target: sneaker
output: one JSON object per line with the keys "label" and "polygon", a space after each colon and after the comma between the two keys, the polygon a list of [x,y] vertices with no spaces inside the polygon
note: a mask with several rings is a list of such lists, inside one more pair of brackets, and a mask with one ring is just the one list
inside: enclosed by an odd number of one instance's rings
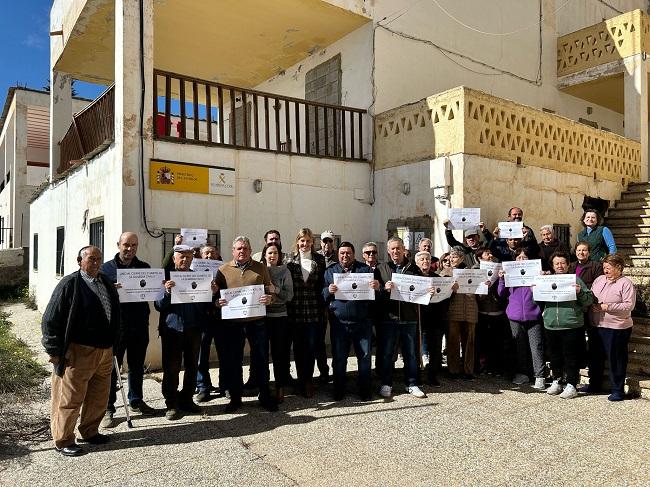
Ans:
{"label": "sneaker", "polygon": [[539,390],[544,390],[546,387],[545,383],[545,379],[542,377],[537,377],[536,379],[535,377],[535,382],[533,386],[532,384],[532,388]]}
{"label": "sneaker", "polygon": [[175,408],[169,408],[168,410],[167,408],[165,415],[166,419],[171,421],[180,419],[181,418],[181,414],[179,410]]}
{"label": "sneaker", "polygon": [[529,377],[523,374],[517,373],[514,377],[512,381],[513,384],[517,385],[521,385],[529,383]]}
{"label": "sneaker", "polygon": [[211,396],[209,391],[207,390],[203,390],[198,393],[196,397],[196,401],[200,403],[205,402],[207,402],[211,400]]}
{"label": "sneaker", "polygon": [[558,380],[554,380],[549,388],[546,389],[546,393],[550,395],[557,395],[561,393],[562,391],[562,387],[559,382]]}
{"label": "sneaker", "polygon": [[388,385],[382,385],[380,389],[380,396],[384,398],[390,398],[392,393],[392,387]]}
{"label": "sneaker", "polygon": [[578,396],[578,393],[575,387],[571,384],[567,384],[564,389],[562,393],[558,396],[561,398],[565,399],[569,399],[574,398]]}
{"label": "sneaker", "polygon": [[107,429],[116,427],[118,422],[114,421],[114,417],[113,419],[114,413],[115,412],[107,410],[105,414],[100,423],[100,427]]}
{"label": "sneaker", "polygon": [[614,402],[623,401],[625,398],[624,394],[623,394],[619,392],[613,392],[608,396],[608,400]]}
{"label": "sneaker", "polygon": [[415,385],[411,385],[413,386],[408,386],[405,388],[406,392],[407,392],[411,395],[418,398],[425,398],[427,397],[425,393],[417,386]]}
{"label": "sneaker", "polygon": [[135,413],[139,413],[145,416],[154,416],[157,414],[157,410],[153,408],[148,405],[143,401],[139,401],[138,403],[129,405],[131,411]]}

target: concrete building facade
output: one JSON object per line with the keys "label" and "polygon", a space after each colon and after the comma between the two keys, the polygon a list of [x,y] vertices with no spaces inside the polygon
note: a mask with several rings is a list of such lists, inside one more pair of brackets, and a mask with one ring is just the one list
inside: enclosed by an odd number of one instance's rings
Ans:
{"label": "concrete building facade", "polygon": [[[40,243],[39,266],[29,277],[40,307],[44,307],[60,276],[75,269],[76,250],[89,243],[102,243],[107,260],[113,255],[118,234],[129,229],[140,233],[140,257],[157,265],[179,227],[207,228],[227,259],[232,237],[246,233],[259,248],[266,229],[280,229],[286,249],[300,227],[332,231],[360,246],[366,240],[384,241],[394,233],[433,237],[436,255],[446,250],[442,224],[449,207],[481,207],[484,223],[495,226],[512,206],[523,206],[527,225],[555,224],[574,238],[584,201],[614,201],[630,181],[648,180],[647,68],[643,53],[647,35],[647,1],[502,0],[497,6],[480,0],[417,2],[402,0],[310,0],[195,2],[190,10],[182,0],[54,0],[51,17],[51,55],[52,69],[50,183],[31,204],[31,239],[37,234]],[[109,85],[108,90],[82,113],[72,116],[70,85],[73,78]],[[151,346],[149,361],[156,366],[159,352]]]}

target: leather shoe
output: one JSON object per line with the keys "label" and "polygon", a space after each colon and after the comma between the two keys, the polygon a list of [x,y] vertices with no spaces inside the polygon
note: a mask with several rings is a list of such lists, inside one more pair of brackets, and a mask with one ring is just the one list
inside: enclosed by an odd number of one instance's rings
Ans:
{"label": "leather shoe", "polygon": [[207,390],[203,390],[198,393],[196,397],[196,401],[201,403],[210,401],[212,398],[209,391]]}
{"label": "leather shoe", "polygon": [[157,410],[148,405],[144,401],[140,401],[137,403],[129,405],[131,411],[135,413],[139,413],[145,416],[155,416],[158,412]]}
{"label": "leather shoe", "polygon": [[184,411],[192,413],[199,413],[203,410],[198,405],[191,400],[187,401],[186,401],[179,404],[179,408]]}
{"label": "leather shoe", "polygon": [[79,456],[83,454],[83,450],[80,446],[75,443],[61,448],[55,447],[56,451],[64,456],[71,456],[69,457]]}
{"label": "leather shoe", "polygon": [[230,399],[232,400],[226,405],[224,409],[225,413],[232,413],[236,412],[239,408],[241,408],[242,404],[241,400]]}
{"label": "leather shoe", "polygon": [[84,438],[79,441],[95,445],[99,445],[104,444],[108,442],[110,438],[108,435],[105,435],[100,433],[96,433],[96,434],[88,438]]}
{"label": "leather shoe", "polygon": [[165,416],[167,420],[174,421],[180,419],[182,415],[181,414],[179,410],[175,408],[168,408],[166,412]]}

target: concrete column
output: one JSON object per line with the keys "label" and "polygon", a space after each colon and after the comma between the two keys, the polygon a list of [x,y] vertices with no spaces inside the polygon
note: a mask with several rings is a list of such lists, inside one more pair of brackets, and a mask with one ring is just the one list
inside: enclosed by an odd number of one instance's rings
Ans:
{"label": "concrete column", "polygon": [[68,130],[72,122],[72,116],[73,112],[72,103],[72,77],[65,73],[53,70],[51,70],[50,77],[51,82],[50,87],[50,181],[56,176],[60,161],[60,148],[59,143]]}
{"label": "concrete column", "polygon": [[29,208],[27,204],[27,119],[27,106],[17,98],[14,122],[15,137],[14,138],[14,157],[13,166],[11,169],[12,212],[11,216],[13,232],[13,247],[29,246]]}
{"label": "concrete column", "polygon": [[625,136],[638,141],[641,143],[641,181],[648,181],[649,172],[648,163],[649,159],[648,154],[649,149],[648,142],[648,75],[646,65],[641,55],[629,56],[624,61],[625,66],[624,77],[624,114]]}
{"label": "concrete column", "polygon": [[[149,161],[153,153],[153,117],[152,113],[153,99],[153,0],[116,0],[115,5],[115,144],[122,163],[123,183],[122,188],[121,231],[134,231],[141,234],[140,247],[143,254],[148,254],[144,227],[142,223],[140,179],[141,171],[145,170],[145,191],[148,197],[148,173]],[[143,6],[144,22],[143,28],[144,40],[144,50],[142,58],[144,65],[144,81],[141,77],[140,26],[140,2]],[[143,125],[144,149],[141,163],[140,154],[140,131]],[[144,102],[144,123],[141,125],[140,112]],[[145,87],[145,98],[141,99],[142,82]]]}

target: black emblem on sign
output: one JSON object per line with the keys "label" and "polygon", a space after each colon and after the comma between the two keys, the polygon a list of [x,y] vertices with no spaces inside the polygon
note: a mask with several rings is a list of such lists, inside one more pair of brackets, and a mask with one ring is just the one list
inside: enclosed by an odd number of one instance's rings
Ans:
{"label": "black emblem on sign", "polygon": [[525,269],[521,269],[520,271],[521,275],[525,275],[526,274],[526,270]]}
{"label": "black emblem on sign", "polygon": [[488,274],[487,272],[488,277],[491,277],[493,275],[493,271],[492,270],[488,270]]}
{"label": "black emblem on sign", "polygon": [[415,290],[415,286],[413,285],[412,284],[409,288],[410,291],[414,291]]}
{"label": "black emblem on sign", "polygon": [[352,283],[351,287],[353,288],[351,289],[357,289],[357,285],[356,283]]}
{"label": "black emblem on sign", "polygon": [[441,288],[436,288],[436,293],[441,293]]}
{"label": "black emblem on sign", "polygon": [[462,217],[461,221],[464,222],[466,221],[466,217]]}
{"label": "black emblem on sign", "polygon": [[192,282],[191,285],[192,289],[196,289],[197,288],[197,284],[196,282]]}
{"label": "black emblem on sign", "polygon": [[556,283],[552,283],[551,287],[552,287],[553,290],[556,290],[557,289],[557,285]]}
{"label": "black emblem on sign", "polygon": [[142,279],[139,283],[140,287],[145,287],[146,285],[146,280]]}
{"label": "black emblem on sign", "polygon": [[467,283],[470,284],[472,284],[472,279],[468,279]]}
{"label": "black emblem on sign", "polygon": [[246,299],[248,298],[244,297],[242,299],[242,304],[246,304],[248,300]]}

